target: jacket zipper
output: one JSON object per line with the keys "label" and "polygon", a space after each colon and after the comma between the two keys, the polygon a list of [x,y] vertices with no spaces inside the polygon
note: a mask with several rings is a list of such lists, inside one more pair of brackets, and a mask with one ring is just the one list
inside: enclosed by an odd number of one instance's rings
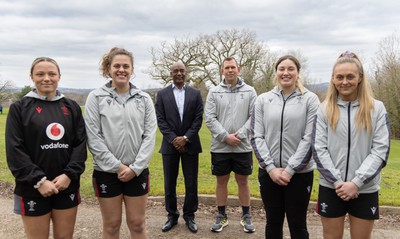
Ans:
{"label": "jacket zipper", "polygon": [[285,107],[287,100],[297,91],[292,92],[285,100],[285,98],[281,90],[281,95],[283,99],[283,104],[281,116],[281,120],[280,137],[280,147],[279,158],[280,168],[282,168],[282,154],[283,144],[282,140],[283,136],[283,118]]}
{"label": "jacket zipper", "polygon": [[348,107],[348,142],[347,159],[346,167],[345,180],[343,181],[347,182],[347,179],[349,167],[350,152],[351,140],[351,125],[350,116],[351,102],[349,102]]}

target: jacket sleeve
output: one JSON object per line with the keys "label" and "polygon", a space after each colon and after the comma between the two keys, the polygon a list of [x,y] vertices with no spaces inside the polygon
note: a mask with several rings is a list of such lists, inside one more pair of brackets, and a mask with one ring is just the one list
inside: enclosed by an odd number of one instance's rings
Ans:
{"label": "jacket sleeve", "polygon": [[383,167],[385,167],[388,159],[390,148],[390,128],[388,115],[384,106],[382,102],[378,102],[375,106],[376,114],[376,119],[372,119],[376,121],[376,126],[373,130],[372,146],[370,154],[368,155],[360,166],[355,172],[355,176],[352,180],[359,188],[365,184],[369,182],[378,175]]}
{"label": "jacket sleeve", "polygon": [[325,106],[324,102],[318,107],[317,115],[314,121],[314,124],[312,136],[312,149],[313,157],[317,165],[317,168],[322,176],[330,183],[335,184],[342,182],[341,174],[340,170],[336,169],[331,158],[328,148],[328,130],[329,126],[323,109]]}
{"label": "jacket sleeve", "polygon": [[212,135],[216,140],[220,142],[224,142],[226,137],[227,137],[228,133],[223,126],[218,120],[217,113],[217,108],[213,92],[211,90],[208,94],[206,102],[205,111],[205,122]]}
{"label": "jacket sleeve", "polygon": [[85,128],[85,124],[83,119],[82,112],[80,106],[76,102],[72,102],[72,108],[74,111],[74,118],[75,132],[71,132],[74,134],[72,145],[71,157],[69,162],[63,172],[72,180],[78,180],[80,176],[85,170],[85,162],[87,158],[87,147],[86,149],[87,137]]}
{"label": "jacket sleeve", "polygon": [[295,153],[289,158],[287,168],[286,166],[285,170],[288,174],[292,175],[298,171],[300,171],[308,165],[311,159],[311,138],[313,127],[313,123],[316,116],[319,104],[320,103],[318,97],[310,92],[312,96],[307,100],[306,125],[302,138],[298,145]]}
{"label": "jacket sleeve", "polygon": [[274,161],[270,154],[270,150],[265,139],[265,125],[263,121],[264,115],[264,108],[263,97],[261,94],[257,99],[254,105],[250,120],[250,141],[254,151],[256,157],[259,163],[259,166],[264,169],[268,172],[275,168]]}
{"label": "jacket sleeve", "polygon": [[29,184],[33,186],[44,177],[46,176],[44,172],[32,161],[26,146],[27,142],[25,140],[23,127],[22,122],[22,116],[21,101],[17,101],[10,106],[6,123],[6,140],[5,138],[6,148],[7,164],[16,181]]}
{"label": "jacket sleeve", "polygon": [[195,116],[190,127],[186,132],[185,135],[188,137],[189,141],[192,141],[193,137],[194,137],[199,134],[198,133],[202,125],[203,119],[203,104],[201,96],[200,91],[196,90],[192,90],[193,94],[195,94],[195,102],[196,108],[194,112],[195,112]]}
{"label": "jacket sleeve", "polygon": [[145,107],[144,126],[144,130],[140,147],[137,155],[133,164],[128,166],[134,171],[136,175],[140,175],[144,169],[146,169],[148,166],[154,150],[156,137],[157,122],[156,115],[154,107],[153,102],[149,96],[145,96]]}
{"label": "jacket sleeve", "polygon": [[88,147],[93,156],[93,158],[96,163],[103,171],[112,173],[116,173],[119,168],[121,163],[109,150],[105,142],[104,136],[101,127],[101,123],[99,105],[96,96],[92,91],[88,96],[85,106],[85,111],[84,115],[87,135],[88,139]]}
{"label": "jacket sleeve", "polygon": [[159,92],[157,95],[155,107],[157,120],[158,126],[161,132],[167,141],[167,142],[172,143],[172,142],[177,136],[168,123],[166,119],[166,115],[164,102],[164,98],[163,94],[165,94],[165,92]]}
{"label": "jacket sleeve", "polygon": [[251,113],[257,98],[257,96],[256,92],[254,88],[251,88],[250,104],[248,108],[248,119],[246,122],[238,131],[237,137],[242,140],[248,138],[250,133],[250,119]]}

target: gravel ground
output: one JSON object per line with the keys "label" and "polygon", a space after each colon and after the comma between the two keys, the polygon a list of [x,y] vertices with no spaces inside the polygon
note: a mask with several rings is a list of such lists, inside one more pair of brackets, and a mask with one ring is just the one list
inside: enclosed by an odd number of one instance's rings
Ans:
{"label": "gravel ground", "polygon": [[[217,238],[221,239],[226,238],[232,239],[237,238],[264,238],[265,213],[263,209],[259,207],[252,207],[253,222],[256,228],[256,232],[249,234],[244,232],[239,222],[241,211],[240,207],[232,206],[228,208],[229,225],[221,233],[213,233],[209,229],[214,220],[216,213],[216,207],[200,203],[198,211],[196,215],[196,219],[199,229],[198,233],[191,233],[186,227],[182,218],[179,219],[179,224],[170,231],[165,233],[161,232],[161,228],[166,220],[166,213],[162,201],[157,198],[149,199],[147,214],[147,227],[149,238],[170,238],[174,239],[183,238],[188,238],[192,239],[201,238]],[[24,238],[24,234],[22,224],[20,217],[12,212],[13,207],[12,192],[12,185],[6,185],[0,182],[0,212],[2,216],[0,219],[0,239],[11,239]],[[75,228],[74,238],[78,239],[101,238],[101,217],[99,207],[96,201],[83,199],[83,203],[79,206],[77,222]],[[382,215],[380,220],[376,221],[373,233],[373,238],[400,238],[400,219],[399,210],[389,210],[386,212],[396,212]],[[312,209],[308,214],[308,227],[311,238],[322,238],[322,227],[318,216]],[[128,230],[124,222],[121,229],[121,238],[129,238]],[[284,238],[290,238],[287,227],[285,224],[284,233]],[[345,232],[345,238],[350,238],[347,225]]]}

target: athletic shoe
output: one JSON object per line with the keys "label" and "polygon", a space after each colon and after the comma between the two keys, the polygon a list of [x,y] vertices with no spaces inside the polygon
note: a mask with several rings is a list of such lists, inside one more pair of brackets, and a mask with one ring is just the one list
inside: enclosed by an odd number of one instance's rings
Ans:
{"label": "athletic shoe", "polygon": [[216,232],[221,232],[223,228],[229,224],[228,219],[226,213],[225,215],[219,214],[216,219],[216,223],[212,225],[211,230],[211,231]]}
{"label": "athletic shoe", "polygon": [[253,233],[255,230],[253,223],[252,225],[251,216],[248,214],[246,214],[242,216],[240,223],[243,227],[244,232],[249,233]]}

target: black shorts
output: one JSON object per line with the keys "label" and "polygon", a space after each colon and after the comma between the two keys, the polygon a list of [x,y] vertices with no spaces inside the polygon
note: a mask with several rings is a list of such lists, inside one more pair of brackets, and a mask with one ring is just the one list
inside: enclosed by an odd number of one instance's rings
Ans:
{"label": "black shorts", "polygon": [[123,182],[118,179],[117,173],[110,173],[99,171],[94,170],[93,172],[92,183],[96,197],[100,197],[105,198],[114,197],[122,194],[128,196],[142,196],[148,193],[150,189],[149,180],[149,170],[145,169],[140,175],[135,177],[127,182]]}
{"label": "black shorts", "polygon": [[226,175],[233,171],[237,174],[244,175],[252,175],[253,165],[252,152],[240,153],[215,153],[211,152],[212,166],[211,170],[213,175],[220,176]]}
{"label": "black shorts", "polygon": [[46,214],[50,212],[54,209],[60,210],[73,208],[79,205],[81,201],[81,196],[80,198],[79,190],[77,190],[76,193],[67,193],[55,194],[51,196],[47,197],[24,197],[14,194],[14,213],[24,216],[41,216]]}
{"label": "black shorts", "polygon": [[319,185],[319,191],[317,209],[317,213],[321,216],[329,218],[335,218],[344,216],[347,213],[355,217],[368,220],[373,220],[379,219],[379,205],[378,192],[370,193],[360,193],[358,197],[354,199],[347,201],[342,200],[336,193],[334,189],[333,189]]}

